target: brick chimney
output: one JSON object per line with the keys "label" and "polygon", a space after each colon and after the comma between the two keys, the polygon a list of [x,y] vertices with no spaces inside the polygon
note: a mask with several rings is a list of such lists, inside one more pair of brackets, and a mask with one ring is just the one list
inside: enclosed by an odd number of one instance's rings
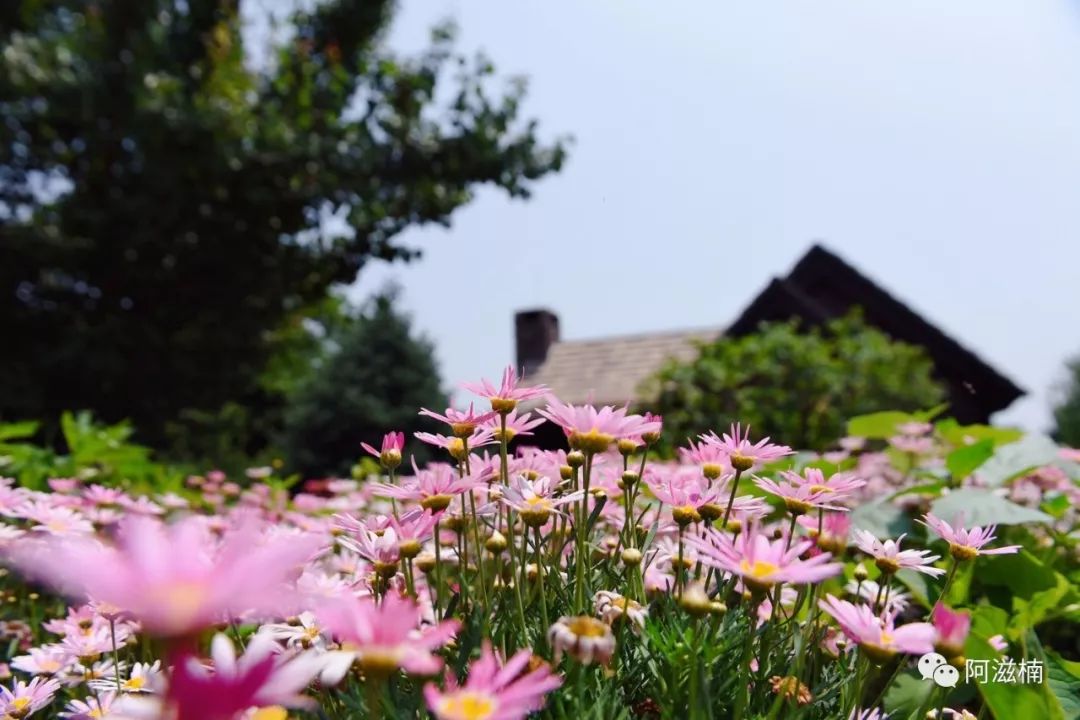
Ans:
{"label": "brick chimney", "polygon": [[516,365],[525,377],[536,372],[546,359],[551,345],[559,341],[559,321],[557,316],[549,310],[540,308],[515,312]]}

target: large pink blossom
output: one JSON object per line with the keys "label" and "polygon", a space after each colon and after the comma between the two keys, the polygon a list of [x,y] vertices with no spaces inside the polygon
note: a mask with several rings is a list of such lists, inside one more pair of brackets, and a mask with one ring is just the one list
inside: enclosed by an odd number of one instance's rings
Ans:
{"label": "large pink blossom", "polygon": [[295,597],[289,582],[323,542],[316,536],[291,533],[267,534],[253,519],[242,520],[218,541],[200,518],[192,517],[170,525],[146,517],[130,517],[120,525],[117,544],[107,544],[93,537],[51,538],[11,550],[12,559],[21,570],[69,595],[90,599],[122,609],[141,622],[147,632],[160,636],[187,635],[250,611],[279,615],[290,610]]}
{"label": "large pink blossom", "polygon": [[991,525],[984,527],[974,526],[968,529],[963,527],[963,516],[958,516],[952,525],[928,512],[920,522],[933,530],[949,543],[951,554],[958,560],[972,559],[979,555],[989,555],[1012,554],[1019,552],[1021,546],[1017,545],[1005,546],[997,548],[985,549],[985,546],[996,538],[996,525]]}
{"label": "large pink blossom", "polygon": [[500,385],[497,387],[487,379],[483,379],[477,383],[462,383],[460,387],[488,400],[492,403],[492,409],[501,412],[508,412],[514,409],[517,403],[544,397],[548,394],[548,388],[543,385],[528,387],[519,386],[520,379],[513,366],[509,364],[503,371]]}
{"label": "large pink blossom", "polygon": [[576,406],[563,403],[555,399],[550,399],[546,408],[538,410],[539,414],[562,428],[569,438],[571,445],[590,452],[602,452],[615,440],[626,438],[635,438],[647,433],[659,433],[663,425],[659,420],[646,418],[640,415],[629,414],[627,407],[617,408],[606,405],[598,409],[591,405]]}
{"label": "large pink blossom", "polygon": [[485,640],[480,658],[470,665],[466,682],[460,687],[451,673],[447,673],[445,680],[446,690],[441,690],[432,682],[425,686],[424,693],[428,707],[438,720],[521,720],[544,706],[544,696],[562,685],[562,680],[545,667],[525,672],[531,655],[530,650],[520,650],[503,665],[493,651],[489,643]]}
{"label": "large pink blossom", "polygon": [[892,614],[876,615],[868,605],[850,603],[829,594],[819,602],[820,607],[835,619],[847,637],[854,642],[875,661],[880,661],[901,653],[920,655],[933,651],[936,632],[933,625],[923,622],[910,623],[897,627]]}
{"label": "large pink blossom", "polygon": [[361,668],[372,674],[389,674],[401,669],[413,674],[434,674],[442,668],[443,661],[432,652],[448,642],[458,630],[459,624],[456,620],[444,621],[432,627],[420,629],[420,608],[415,602],[390,591],[380,604],[370,597],[358,598],[346,597],[330,603],[318,610],[317,615],[348,652],[353,653]]}
{"label": "large pink blossom", "polygon": [[745,431],[739,423],[733,423],[728,432],[718,437],[714,431],[699,437],[707,444],[715,446],[727,455],[734,468],[743,471],[749,470],[753,467],[772,461],[793,453],[790,447],[771,443],[769,436],[755,443],[751,443],[749,436],[750,426],[746,426]]}
{"label": "large pink blossom", "polygon": [[753,590],[766,591],[778,582],[799,584],[814,583],[839,574],[842,569],[842,564],[829,562],[831,554],[823,553],[805,560],[799,558],[813,544],[808,541],[794,541],[787,548],[787,538],[771,540],[755,528],[751,528],[733,538],[728,534],[710,528],[703,536],[690,536],[685,541],[697,550],[702,561],[706,564],[739,577]]}
{"label": "large pink blossom", "polygon": [[942,576],[946,571],[931,564],[940,558],[927,550],[899,549],[905,535],[901,534],[896,541],[889,539],[880,542],[872,533],[862,529],[856,529],[853,535],[855,545],[866,554],[874,558],[879,569],[888,574],[895,574],[899,569],[907,568],[934,577]]}

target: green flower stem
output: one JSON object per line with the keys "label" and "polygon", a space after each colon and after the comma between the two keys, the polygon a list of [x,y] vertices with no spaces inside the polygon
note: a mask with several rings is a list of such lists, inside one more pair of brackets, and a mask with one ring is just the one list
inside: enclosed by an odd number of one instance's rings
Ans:
{"label": "green flower stem", "polygon": [[726,528],[731,512],[736,495],[739,482],[742,474],[741,470],[736,469],[735,477],[732,481],[732,488],[721,526],[722,528]]}
{"label": "green flower stem", "polygon": [[535,555],[537,567],[537,572],[538,586],[541,602],[543,624],[541,634],[545,633],[550,626],[544,583],[544,572],[542,556],[543,541],[541,529],[538,525],[535,529]]}

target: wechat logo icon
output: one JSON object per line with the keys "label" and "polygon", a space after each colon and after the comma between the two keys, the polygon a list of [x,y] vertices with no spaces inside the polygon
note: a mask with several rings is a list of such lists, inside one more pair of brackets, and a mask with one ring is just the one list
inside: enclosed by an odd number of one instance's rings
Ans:
{"label": "wechat logo icon", "polygon": [[918,661],[917,666],[920,674],[924,680],[931,680],[940,687],[947,688],[954,688],[959,681],[959,671],[948,663],[944,656],[935,652],[924,654]]}

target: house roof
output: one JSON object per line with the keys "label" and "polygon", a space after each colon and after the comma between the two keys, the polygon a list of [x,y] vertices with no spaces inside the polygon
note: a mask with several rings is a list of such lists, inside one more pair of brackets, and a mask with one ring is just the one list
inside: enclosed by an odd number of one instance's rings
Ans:
{"label": "house roof", "polygon": [[695,341],[707,342],[719,336],[723,329],[713,328],[639,334],[590,340],[560,341],[551,346],[546,360],[537,372],[529,377],[530,383],[545,383],[562,401],[577,404],[588,402],[599,404],[620,405],[640,399],[640,384],[659,370],[668,359],[691,360],[696,354]]}
{"label": "house roof", "polygon": [[949,388],[950,414],[962,422],[986,422],[991,414],[1004,408],[1024,394],[1023,390],[980,358],[839,257],[820,245],[814,245],[798,262],[786,278],[774,278],[728,328],[727,333],[736,336],[753,332],[761,322],[798,318],[811,326],[842,315],[856,307],[861,307],[865,321],[895,339],[923,347],[932,359],[936,374]]}
{"label": "house roof", "polygon": [[619,405],[640,400],[641,384],[658,371],[667,359],[690,360],[696,355],[696,342],[714,340],[722,334],[737,336],[752,332],[763,322],[797,318],[811,327],[845,314],[854,307],[861,307],[866,322],[898,340],[923,347],[933,360],[936,374],[948,389],[951,415],[962,422],[986,422],[992,413],[1005,408],[1025,391],[843,260],[820,245],[813,246],[785,278],[774,278],[726,330],[718,328],[650,333],[590,340],[558,341],[551,345],[541,366],[529,378],[530,382],[547,384],[563,402]]}

